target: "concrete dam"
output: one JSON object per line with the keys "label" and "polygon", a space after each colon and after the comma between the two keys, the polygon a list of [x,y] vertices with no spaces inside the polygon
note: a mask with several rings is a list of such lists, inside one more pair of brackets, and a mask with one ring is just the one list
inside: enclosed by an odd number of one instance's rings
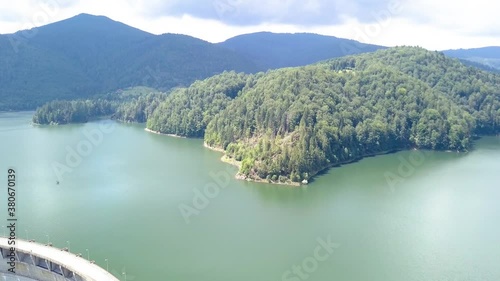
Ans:
{"label": "concrete dam", "polygon": [[105,270],[87,260],[65,250],[33,242],[15,239],[15,248],[8,244],[9,240],[4,237],[0,237],[0,280],[11,281],[31,281],[35,280],[40,281],[118,281],[118,279]]}

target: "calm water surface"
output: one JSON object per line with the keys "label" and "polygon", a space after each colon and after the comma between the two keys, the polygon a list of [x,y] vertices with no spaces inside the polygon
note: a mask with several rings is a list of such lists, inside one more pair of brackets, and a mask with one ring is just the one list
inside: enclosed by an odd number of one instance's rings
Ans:
{"label": "calm water surface", "polygon": [[[332,169],[304,188],[291,188],[233,180],[236,169],[219,161],[221,154],[203,148],[202,141],[161,136],[145,132],[143,125],[118,124],[111,121],[99,121],[86,124],[51,127],[34,127],[30,125],[31,113],[0,113],[0,181],[6,183],[7,168],[14,167],[18,175],[18,198],[19,236],[45,242],[49,240],[60,248],[70,245],[72,252],[81,253],[105,268],[108,258],[110,271],[116,275],[126,272],[128,280],[226,281],[317,280],[424,281],[500,280],[500,137],[487,137],[476,142],[474,150],[466,154],[410,151],[368,158],[356,163]],[[312,258],[321,238],[339,245],[320,262]],[[179,209],[192,211],[188,224]],[[206,189],[211,198],[199,199]],[[103,135],[95,134],[89,138],[85,133],[100,131]],[[6,204],[5,193],[1,193],[2,204]]]}

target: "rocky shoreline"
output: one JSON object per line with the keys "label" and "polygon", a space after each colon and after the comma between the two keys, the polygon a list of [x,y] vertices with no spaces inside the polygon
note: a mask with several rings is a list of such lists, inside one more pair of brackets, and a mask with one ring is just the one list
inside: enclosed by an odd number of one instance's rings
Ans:
{"label": "rocky shoreline", "polygon": [[[289,181],[287,182],[280,182],[270,181],[266,179],[258,178],[259,179],[254,178],[250,178],[243,174],[239,172],[235,175],[235,178],[239,180],[243,180],[251,182],[264,183],[280,185],[292,186],[297,187],[302,186],[307,184],[307,182],[299,183]],[[211,150],[219,152],[224,153],[224,154],[220,159],[222,162],[235,166],[239,168],[240,170],[242,161],[236,161],[235,159],[231,158],[230,158],[225,155],[225,150],[222,149],[209,146],[208,144],[204,142],[204,147]]]}
{"label": "rocky shoreline", "polygon": [[146,131],[150,133],[161,135],[173,137],[180,138],[185,138],[187,137],[180,136],[173,134],[166,134],[156,131],[152,130],[148,128],[145,128],[145,132]]}

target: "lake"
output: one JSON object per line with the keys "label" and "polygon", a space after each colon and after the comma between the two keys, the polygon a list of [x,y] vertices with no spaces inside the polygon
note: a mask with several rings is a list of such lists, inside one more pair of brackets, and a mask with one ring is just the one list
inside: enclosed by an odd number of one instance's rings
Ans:
{"label": "lake", "polygon": [[[36,127],[30,124],[32,112],[0,113],[0,180],[6,189],[7,168],[14,168],[17,174],[18,236],[64,247],[91,259],[105,269],[108,258],[110,271],[124,280],[122,272],[126,272],[127,280],[226,281],[317,280],[424,281],[500,280],[500,137],[485,137],[475,142],[474,149],[467,153],[407,151],[367,158],[355,163],[331,169],[305,187],[295,188],[234,180],[236,168],[219,161],[222,154],[204,148],[202,140],[168,137],[145,132],[143,124],[122,124],[104,120],[78,125]],[[2,192],[2,203],[6,209],[6,192]]]}

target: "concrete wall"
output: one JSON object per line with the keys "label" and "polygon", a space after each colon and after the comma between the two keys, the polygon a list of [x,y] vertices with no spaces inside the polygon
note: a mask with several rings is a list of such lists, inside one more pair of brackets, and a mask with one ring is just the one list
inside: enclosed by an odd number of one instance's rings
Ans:
{"label": "concrete wall", "polygon": [[[16,272],[15,276],[27,278],[34,280],[45,281],[119,281],[116,277],[95,264],[72,253],[62,250],[58,248],[24,240],[18,239],[12,241],[5,237],[0,237],[0,280],[12,277],[12,274],[8,271],[11,266],[7,262],[14,262]],[[15,245],[11,252],[11,244]],[[11,258],[12,252],[14,254]]]}
{"label": "concrete wall", "polygon": [[36,281],[36,280],[21,276],[11,274],[1,273],[0,274],[0,280],[3,281]]}
{"label": "concrete wall", "polygon": [[[33,280],[46,281],[87,281],[77,274],[54,261],[50,261],[39,257],[34,254],[21,251],[22,250],[16,250],[16,265],[15,267],[17,276],[25,277]],[[0,253],[1,257],[0,266],[0,272],[9,275],[13,275],[7,270],[11,267],[8,265],[10,250],[0,246]]]}

